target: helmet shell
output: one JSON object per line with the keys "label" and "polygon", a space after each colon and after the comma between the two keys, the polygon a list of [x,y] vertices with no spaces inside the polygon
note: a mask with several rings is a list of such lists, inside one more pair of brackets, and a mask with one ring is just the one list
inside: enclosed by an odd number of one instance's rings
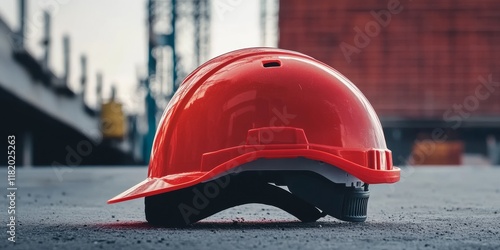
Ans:
{"label": "helmet shell", "polygon": [[157,194],[191,186],[210,179],[240,165],[261,158],[290,158],[301,157],[326,162],[341,169],[367,183],[391,183],[399,180],[399,168],[393,167],[391,152],[387,149],[381,124],[373,108],[359,89],[344,76],[334,69],[308,56],[287,50],[267,48],[251,48],[228,53],[211,60],[198,68],[185,79],[163,113],[154,140],[149,166],[148,179],[111,200],[113,202]]}

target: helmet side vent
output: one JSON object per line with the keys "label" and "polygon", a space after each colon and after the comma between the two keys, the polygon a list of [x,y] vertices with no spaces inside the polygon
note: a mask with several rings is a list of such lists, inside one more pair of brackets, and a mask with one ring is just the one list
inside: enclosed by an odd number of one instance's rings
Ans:
{"label": "helmet side vent", "polygon": [[281,62],[278,60],[272,60],[270,61],[263,61],[263,63],[262,61],[263,67],[267,68],[272,67],[279,67],[281,66]]}

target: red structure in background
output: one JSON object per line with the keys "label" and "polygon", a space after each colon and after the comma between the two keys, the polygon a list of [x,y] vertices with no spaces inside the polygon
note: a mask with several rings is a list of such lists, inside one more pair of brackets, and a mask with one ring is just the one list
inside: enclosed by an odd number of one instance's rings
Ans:
{"label": "red structure in background", "polygon": [[[481,82],[478,78],[492,76],[493,81],[500,82],[500,1],[492,0],[470,1],[440,0],[399,1],[385,0],[355,1],[347,0],[323,1],[282,0],[280,5],[279,24],[280,34],[279,47],[299,51],[312,56],[334,67],[354,82],[368,98],[381,117],[393,117],[427,119],[443,119],[443,114],[455,104],[474,106],[479,106],[470,112],[473,117],[500,115],[500,84],[489,98],[479,99],[479,105],[475,105],[473,100],[465,100],[467,96],[474,95]],[[479,94],[486,95],[491,91],[484,87]]]}
{"label": "red structure in background", "polygon": [[399,145],[411,145],[400,152],[400,164],[409,154],[412,143],[420,137],[431,138],[434,128],[443,128],[447,133],[446,139],[465,141],[465,152],[486,154],[486,136],[493,135],[500,139],[500,0],[459,1],[447,0],[436,1],[432,0],[374,0],[358,1],[346,0],[324,1],[281,0],[279,16],[279,47],[299,51],[312,56],[334,67],[356,84],[372,104],[380,117],[388,139]]}

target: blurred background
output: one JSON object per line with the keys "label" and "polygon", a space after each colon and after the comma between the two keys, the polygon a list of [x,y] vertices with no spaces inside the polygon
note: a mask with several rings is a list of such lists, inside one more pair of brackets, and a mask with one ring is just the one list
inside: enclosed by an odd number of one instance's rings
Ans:
{"label": "blurred background", "polygon": [[[104,0],[1,0],[0,6],[0,135],[16,135],[16,158],[18,166],[147,165],[156,127],[163,110],[184,77],[202,63],[220,54],[244,47],[267,46],[295,50],[309,55],[334,67],[356,84],[372,104],[379,116],[396,165],[478,165],[500,165],[500,34],[500,2],[493,0],[468,1],[396,0],[379,1],[223,0]],[[8,158],[3,149],[0,158]]]}

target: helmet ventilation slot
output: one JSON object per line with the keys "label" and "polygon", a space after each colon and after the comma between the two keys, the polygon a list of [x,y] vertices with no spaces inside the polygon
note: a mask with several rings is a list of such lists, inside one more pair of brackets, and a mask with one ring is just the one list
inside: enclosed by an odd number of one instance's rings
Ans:
{"label": "helmet ventilation slot", "polygon": [[281,62],[278,60],[274,60],[272,61],[263,61],[262,64],[263,62],[263,67],[267,68],[272,67],[279,67],[281,66]]}

